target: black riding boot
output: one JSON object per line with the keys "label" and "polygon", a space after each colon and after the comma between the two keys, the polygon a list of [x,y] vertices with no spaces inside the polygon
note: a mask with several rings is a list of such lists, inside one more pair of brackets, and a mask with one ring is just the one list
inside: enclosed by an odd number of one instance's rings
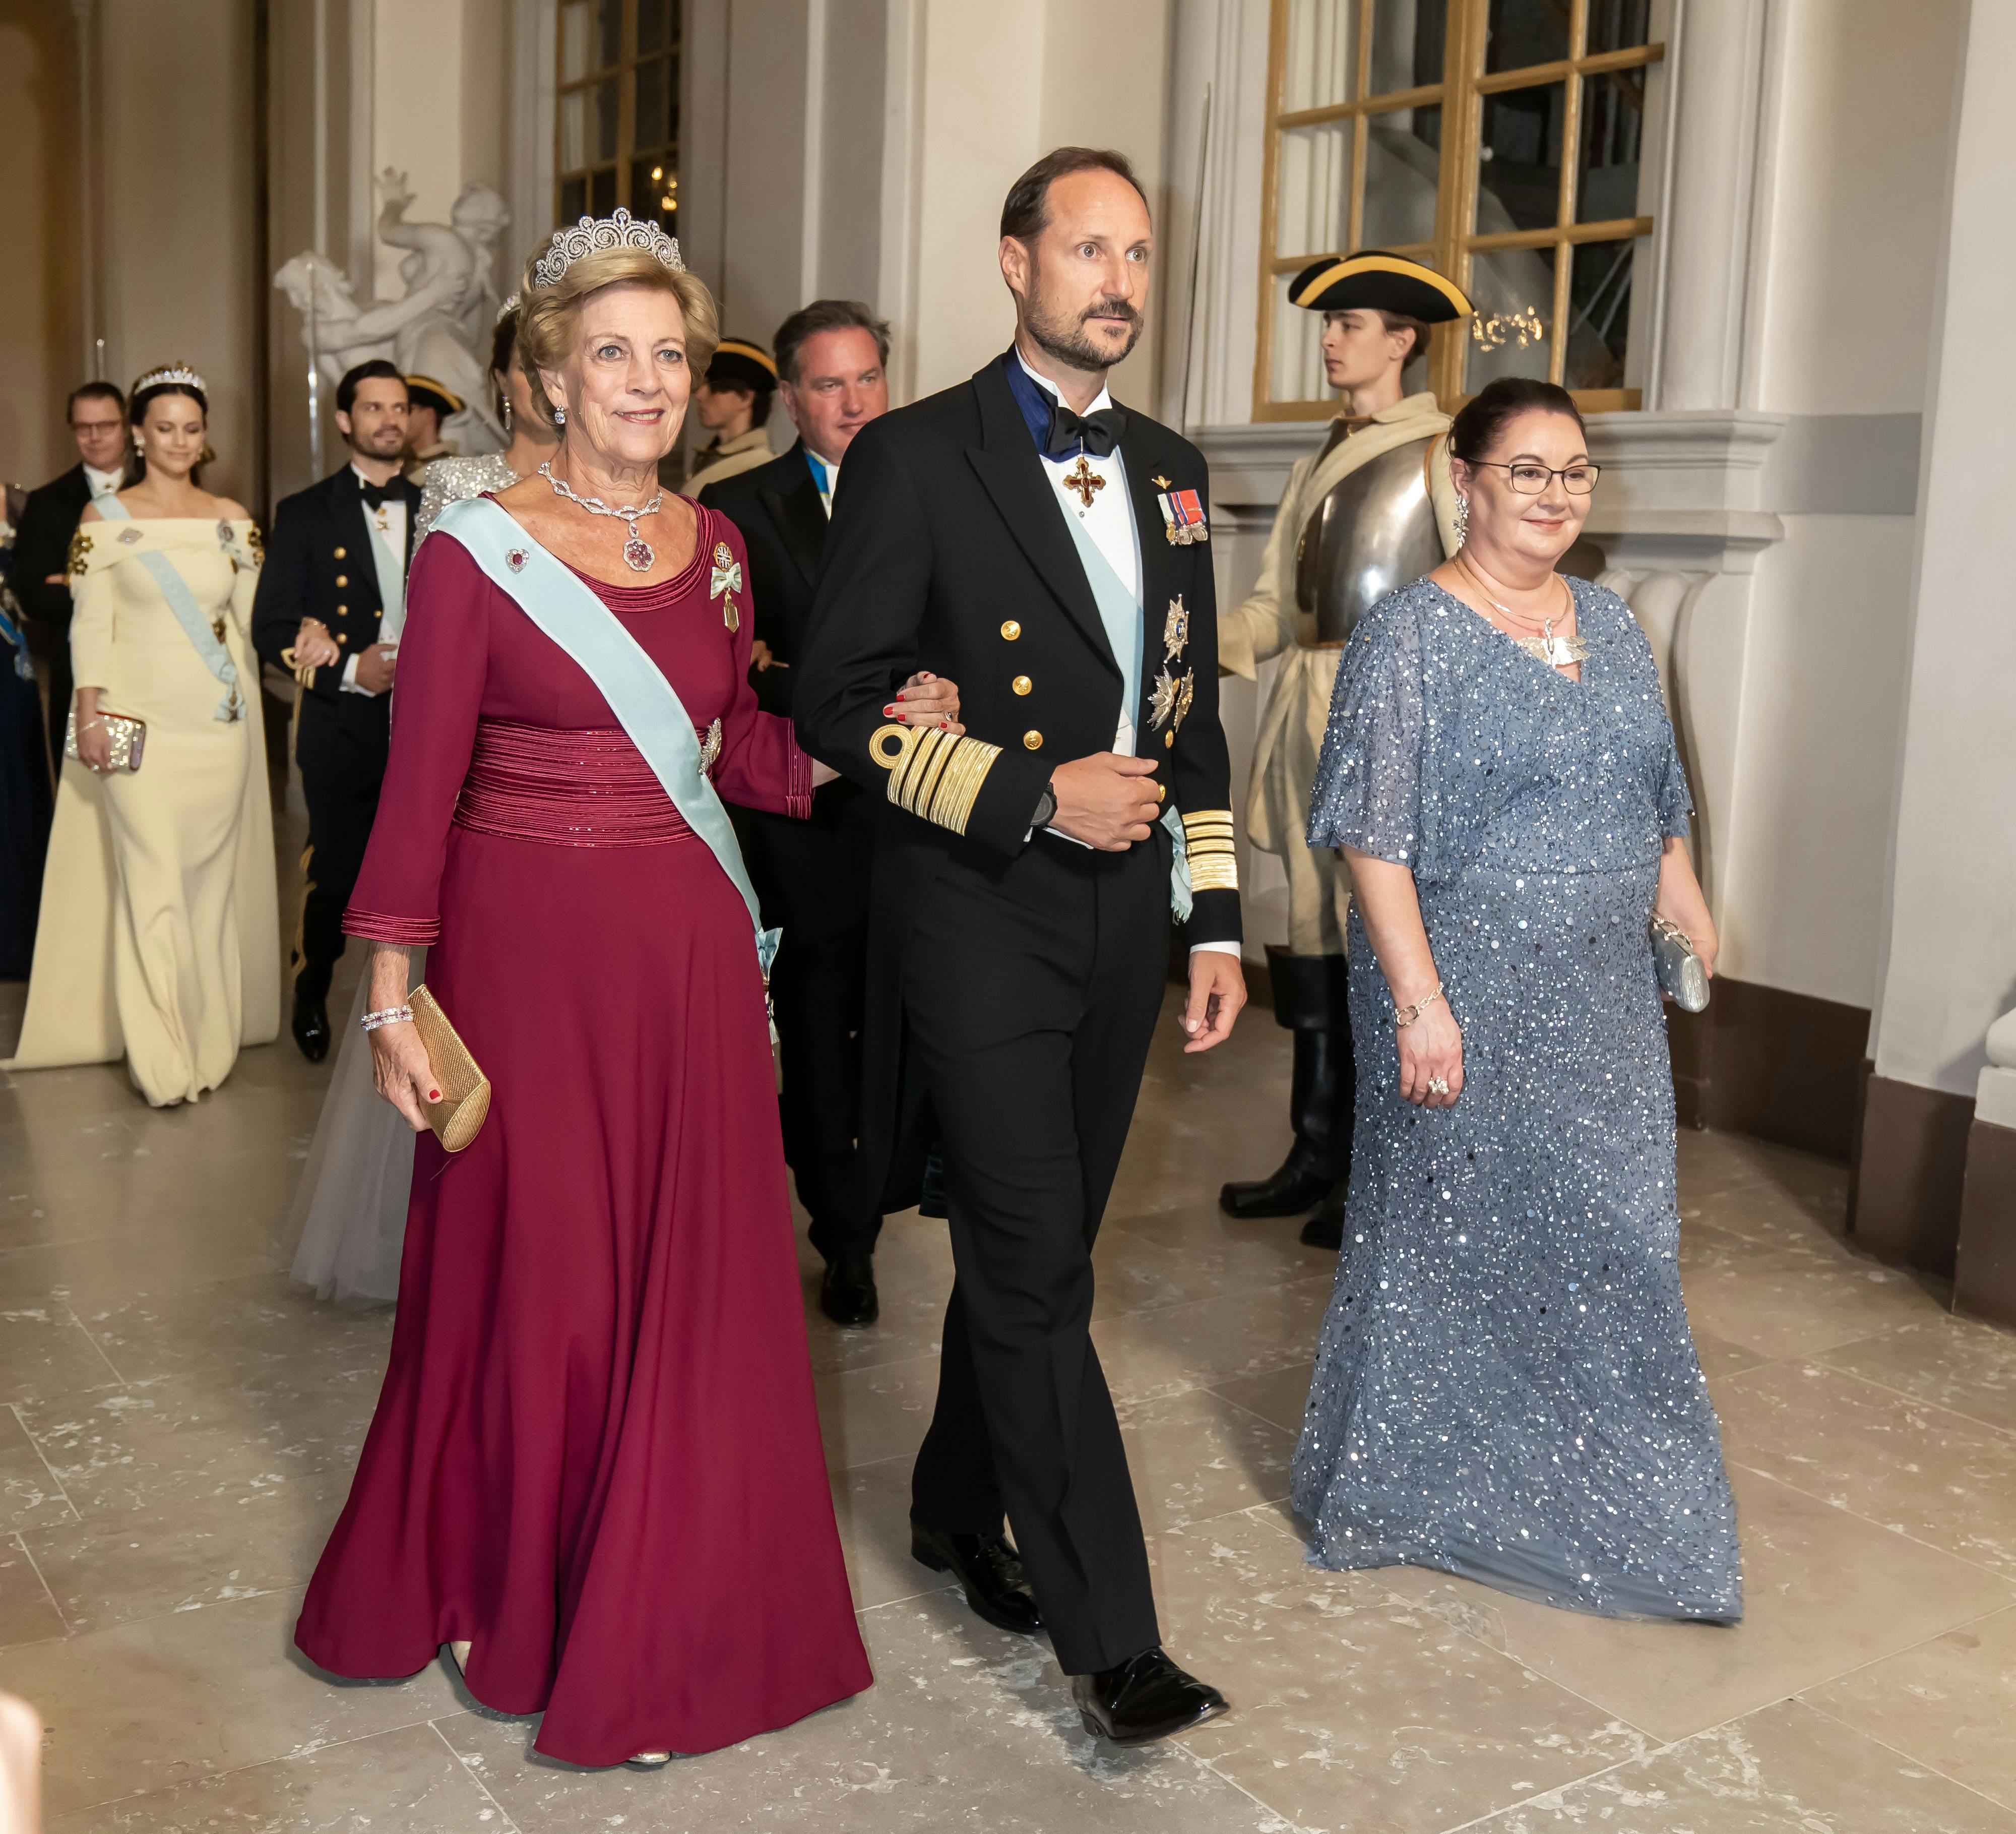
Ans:
{"label": "black riding boot", "polygon": [[[1335,1021],[1343,1010],[1343,958],[1298,957],[1270,946],[1268,954],[1276,1022],[1293,1032],[1294,1054],[1290,1111],[1294,1138],[1283,1166],[1263,1180],[1228,1183],[1221,1189],[1220,1206],[1234,1218],[1249,1220],[1302,1214],[1322,1202],[1337,1180],[1339,1145],[1335,1130],[1340,1102],[1340,1077],[1350,1078],[1350,1041],[1348,1030]],[[1341,1144],[1348,1157],[1348,1137]]]}
{"label": "black riding boot", "polygon": [[1348,1018],[1336,1033],[1339,1068],[1333,1130],[1335,1179],[1319,1209],[1304,1226],[1299,1238],[1305,1245],[1336,1251],[1341,1247],[1352,1162],[1355,1090],[1355,1060]]}

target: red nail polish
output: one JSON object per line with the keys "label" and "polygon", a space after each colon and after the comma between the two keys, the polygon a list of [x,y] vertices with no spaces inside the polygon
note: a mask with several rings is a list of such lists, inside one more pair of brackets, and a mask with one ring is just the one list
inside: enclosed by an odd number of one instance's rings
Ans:
{"label": "red nail polish", "polygon": [[430,1101],[437,1102],[441,1100],[441,1092],[436,1089],[430,1091],[429,1098]]}

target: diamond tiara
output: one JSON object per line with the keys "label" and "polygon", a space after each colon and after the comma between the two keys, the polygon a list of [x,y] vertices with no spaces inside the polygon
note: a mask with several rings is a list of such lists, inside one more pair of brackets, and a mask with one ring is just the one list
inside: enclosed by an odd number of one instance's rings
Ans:
{"label": "diamond tiara", "polygon": [[133,384],[131,394],[137,395],[151,387],[170,384],[178,384],[193,387],[207,395],[208,391],[207,384],[200,375],[185,362],[178,362],[153,369],[142,375]]}
{"label": "diamond tiara", "polygon": [[574,262],[596,252],[628,246],[648,250],[665,266],[674,272],[686,272],[677,242],[656,221],[634,219],[625,207],[618,207],[610,218],[600,219],[583,215],[574,227],[555,231],[546,252],[535,265],[532,285],[543,288],[556,283]]}
{"label": "diamond tiara", "polygon": [[517,292],[514,292],[502,302],[493,321],[493,327],[502,323],[505,318],[517,309],[521,303],[522,295]]}

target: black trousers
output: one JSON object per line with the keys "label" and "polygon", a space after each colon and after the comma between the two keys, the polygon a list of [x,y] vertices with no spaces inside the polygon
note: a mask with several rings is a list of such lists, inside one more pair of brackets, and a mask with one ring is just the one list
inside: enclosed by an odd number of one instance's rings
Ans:
{"label": "black trousers", "polygon": [[872,1253],[882,1222],[875,1196],[860,1189],[858,1160],[867,942],[868,888],[879,803],[844,780],[819,788],[809,821],[736,807],[731,812],[767,924],[783,931],[770,984],[783,1073],[779,1106],[783,1148],[801,1203],[811,1216],[810,1240],[828,1262],[847,1253]]}
{"label": "black trousers", "polygon": [[386,765],[387,740],[376,729],[360,733],[339,726],[317,707],[304,699],[296,749],[309,818],[308,844],[304,859],[304,888],[302,909],[292,957],[296,996],[317,1000],[326,1000],[336,963],[344,949],[342,918],[358,877],[376,811]]}
{"label": "black trousers", "polygon": [[1166,980],[1168,929],[1167,849],[1154,840],[1123,855],[1099,853],[1043,835],[998,876],[949,860],[918,914],[904,960],[903,995],[910,1062],[925,1076],[945,1155],[956,1283],[946,1315],[937,1409],[914,1470],[912,1512],[920,1523],[955,1533],[998,1532],[1005,1512],[1064,1671],[1077,1674],[1108,1669],[1159,1642],[1141,1526],[1113,1405],[1089,1331],[1093,1298],[1092,1248],[1124,1144]]}

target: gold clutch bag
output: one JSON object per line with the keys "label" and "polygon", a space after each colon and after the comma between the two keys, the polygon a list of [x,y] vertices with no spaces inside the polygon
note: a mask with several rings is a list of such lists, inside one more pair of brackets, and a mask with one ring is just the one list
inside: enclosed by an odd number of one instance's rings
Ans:
{"label": "gold clutch bag", "polygon": [[[146,728],[145,720],[101,712],[99,716],[106,729],[110,745],[110,765],[112,769],[135,773],[141,766]],[[64,747],[65,758],[79,759],[75,707],[72,706],[68,716]]]}
{"label": "gold clutch bag", "polygon": [[414,1023],[443,1099],[438,1103],[421,1102],[430,1126],[447,1151],[459,1152],[474,1140],[486,1117],[492,1087],[433,996],[423,984],[412,988],[406,999]]}

